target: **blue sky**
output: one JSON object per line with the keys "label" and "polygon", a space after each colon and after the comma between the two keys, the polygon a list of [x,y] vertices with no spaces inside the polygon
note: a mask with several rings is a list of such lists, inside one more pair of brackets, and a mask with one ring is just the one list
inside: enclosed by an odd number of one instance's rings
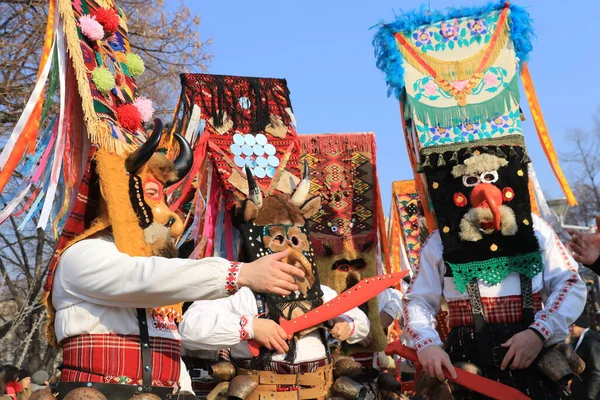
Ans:
{"label": "blue sky", "polygon": [[[188,0],[187,4],[201,16],[200,34],[203,40],[211,38],[213,58],[208,73],[283,78],[287,80],[300,133],[376,132],[378,167],[385,214],[389,211],[392,180],[413,179],[401,130],[398,101],[388,97],[383,75],[376,67],[371,43],[374,31],[368,29],[380,21],[389,21],[402,10],[407,11],[428,4],[435,9],[486,4],[482,0],[424,1],[407,0],[395,1],[322,1],[313,0],[293,1],[197,1]],[[570,147],[565,134],[571,128],[591,129],[593,121],[592,116],[600,105],[597,95],[600,77],[598,73],[600,32],[596,26],[600,15],[600,1],[517,1],[527,8],[534,22],[536,37],[529,65],[549,131],[559,154]],[[524,126],[526,141],[543,189],[550,198],[563,196],[541,149],[526,101],[522,95],[523,108],[527,119]],[[567,177],[577,176],[563,164]]]}

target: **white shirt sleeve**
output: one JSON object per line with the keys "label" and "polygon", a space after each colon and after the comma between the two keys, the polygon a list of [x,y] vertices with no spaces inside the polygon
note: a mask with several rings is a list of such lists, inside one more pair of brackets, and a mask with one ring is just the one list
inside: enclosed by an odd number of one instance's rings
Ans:
{"label": "white shirt sleeve", "polygon": [[420,263],[416,266],[411,283],[404,296],[404,310],[405,334],[409,346],[414,348],[419,352],[432,345],[443,345],[436,328],[436,318],[441,306],[441,298],[443,291],[443,280],[445,268],[442,256],[443,248],[439,232],[435,231],[424,244],[420,253]]}
{"label": "white shirt sleeve", "polygon": [[382,292],[378,297],[379,313],[385,312],[391,317],[395,320],[399,319],[402,315],[402,308],[403,310],[402,301],[402,293],[396,289],[390,288]]}
{"label": "white shirt sleeve", "polygon": [[147,308],[203,299],[213,299],[226,296],[236,288],[240,264],[231,262],[220,258],[207,258],[200,260],[154,257],[133,257],[118,251],[113,242],[104,238],[92,238],[76,243],[63,253],[57,267],[54,286],[84,301],[105,306],[127,308]]}
{"label": "white shirt sleeve", "polygon": [[232,347],[245,340],[254,338],[253,321],[258,311],[255,298],[252,291],[247,288],[243,288],[234,295],[226,298],[214,300],[197,301],[192,304],[185,313],[179,329],[184,347],[191,350],[217,350]]}
{"label": "white shirt sleeve", "polygon": [[543,281],[542,296],[546,299],[543,309],[536,314],[533,323],[530,327],[537,330],[546,340],[545,344],[549,346],[564,341],[569,333],[569,327],[584,309],[587,293],[586,287],[578,273],[578,265],[570,255],[552,228],[540,218],[534,215],[534,225],[542,253],[543,265]]}
{"label": "white shirt sleeve", "polygon": [[186,366],[182,359],[181,361],[180,380],[179,379],[180,391],[187,391],[193,393],[194,393],[194,390],[193,390],[191,378],[189,374]]}
{"label": "white shirt sleeve", "polygon": [[[351,337],[346,341],[350,344],[358,343],[359,342],[366,338],[370,330],[370,322],[367,316],[358,308],[356,307],[339,316],[349,323],[353,331]],[[337,294],[333,289],[322,285],[321,288],[323,292],[323,302],[329,301],[335,298]]]}

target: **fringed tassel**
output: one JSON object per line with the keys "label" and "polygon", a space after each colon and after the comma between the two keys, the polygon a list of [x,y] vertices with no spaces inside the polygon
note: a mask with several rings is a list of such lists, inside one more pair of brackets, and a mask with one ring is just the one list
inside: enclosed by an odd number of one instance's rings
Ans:
{"label": "fringed tassel", "polygon": [[499,145],[496,149],[496,156],[500,158],[506,159],[506,155],[500,146]]}
{"label": "fringed tassel", "polygon": [[476,73],[481,73],[494,64],[499,54],[505,47],[509,37],[508,20],[507,16],[508,8],[505,8],[500,15],[497,25],[490,42],[479,51],[468,58],[454,61],[448,61],[439,59],[431,56],[417,49],[403,33],[397,33],[396,36],[401,54],[408,63],[420,72],[425,75],[431,76],[432,71],[440,78],[450,81],[461,81],[471,79]]}
{"label": "fringed tassel", "polygon": [[441,153],[438,158],[437,165],[437,167],[442,167],[446,165],[446,164],[443,153],[442,155]]}
{"label": "fringed tassel", "polygon": [[490,120],[506,113],[520,101],[518,78],[516,74],[507,87],[492,98],[483,102],[458,106],[443,108],[428,105],[407,95],[407,105],[411,114],[424,124],[431,126],[440,126],[444,127],[455,126],[467,120],[477,123]]}
{"label": "fringed tassel", "polygon": [[510,146],[509,149],[509,158],[514,159],[518,157],[518,155],[514,148],[514,146]]}
{"label": "fringed tassel", "polygon": [[452,156],[449,161],[451,163],[458,164],[458,152],[454,151],[456,152],[453,152]]}
{"label": "fringed tassel", "polygon": [[311,153],[318,154],[324,153],[329,154],[342,152],[355,151],[371,153],[375,151],[375,144],[374,133],[355,133],[333,134],[303,135],[303,137],[310,137],[310,140],[302,140],[301,149],[303,154]]}

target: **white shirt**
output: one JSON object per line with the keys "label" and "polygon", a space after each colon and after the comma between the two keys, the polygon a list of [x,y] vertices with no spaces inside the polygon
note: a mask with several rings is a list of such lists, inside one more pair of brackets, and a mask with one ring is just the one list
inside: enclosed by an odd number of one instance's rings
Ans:
{"label": "white shirt", "polygon": [[[254,338],[253,319],[259,314],[255,296],[249,288],[242,288],[234,295],[227,298],[213,300],[196,301],[188,308],[180,325],[180,330],[184,347],[193,350],[213,350],[225,348],[231,348],[231,359],[251,359],[252,357],[246,341],[239,336],[242,326],[248,334],[248,339]],[[294,362],[297,363],[322,359],[326,356],[325,348],[321,340],[319,332],[314,331],[299,339],[297,345],[297,356]],[[354,331],[348,342],[352,344],[363,340],[369,332],[370,324],[366,315],[356,307],[342,315],[354,326]],[[336,297],[337,293],[329,287],[321,286],[323,293],[323,301],[326,302]],[[275,354],[272,361],[283,361],[286,354]]]}
{"label": "white shirt", "polygon": [[398,290],[391,288],[389,288],[380,293],[377,298],[378,300],[378,310],[380,314],[383,311],[387,313],[391,317],[395,320],[402,316],[403,304],[402,300],[403,294]]}
{"label": "white shirt", "polygon": [[[226,283],[230,262],[220,258],[206,258],[201,260],[181,259],[170,259],[159,257],[133,257],[118,251],[111,235],[99,234],[75,244],[65,251],[61,257],[55,273],[52,292],[52,303],[56,311],[55,330],[59,342],[66,338],[82,334],[103,334],[110,333],[139,335],[136,308],[151,308],[188,301],[219,298],[227,296]],[[161,337],[179,340],[180,336],[174,323],[163,320],[163,328],[155,326],[152,315],[147,313],[149,333],[150,337]]]}
{"label": "white shirt", "polygon": [[[533,293],[541,293],[545,307],[535,315],[532,327],[539,331],[545,337],[547,346],[564,341],[568,335],[568,327],[581,313],[585,304],[587,293],[586,287],[578,274],[578,265],[569,254],[551,227],[537,216],[532,216],[535,234],[538,240],[543,261],[543,271],[532,278]],[[420,255],[420,263],[408,291],[404,296],[405,308],[404,314],[406,325],[405,333],[409,345],[421,351],[431,345],[443,345],[435,328],[435,318],[440,309],[441,295],[445,297],[448,302],[468,299],[468,293],[457,292],[452,277],[444,277],[446,266],[443,259],[443,246],[439,232],[435,230],[423,246]],[[491,285],[479,280],[480,297],[501,297],[521,294],[520,279],[518,273],[510,273],[500,284]]]}

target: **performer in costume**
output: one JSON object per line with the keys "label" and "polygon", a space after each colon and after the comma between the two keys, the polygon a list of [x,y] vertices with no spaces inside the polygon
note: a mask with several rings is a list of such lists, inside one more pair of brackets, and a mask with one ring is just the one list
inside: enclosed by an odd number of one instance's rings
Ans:
{"label": "performer in costume", "polygon": [[[302,271],[277,261],[282,255],[275,255],[244,265],[219,258],[196,260],[174,259],[177,254],[173,238],[181,236],[184,226],[178,215],[168,208],[166,191],[186,177],[194,163],[189,142],[175,132],[162,139],[163,130],[159,120],[155,121],[153,134],[148,138],[142,124],[152,119],[153,103],[138,93],[135,80],[145,69],[143,62],[129,47],[126,19],[120,7],[110,0],[94,1],[51,0],[48,22],[38,81],[26,108],[0,155],[0,190],[4,189],[13,172],[19,167],[17,190],[0,213],[0,223],[12,215],[25,196],[30,196],[19,214],[26,212],[23,224],[38,215],[38,226],[44,229],[51,219],[56,233],[63,227],[45,286],[49,323],[49,340],[63,347],[62,381],[58,387],[58,397],[72,400],[89,395],[119,400],[150,393],[164,399],[178,388],[181,369],[181,344],[176,323],[180,315],[179,301],[225,297],[243,286],[284,296],[297,288],[293,276],[303,276]],[[49,114],[53,100],[60,97],[57,115]],[[49,91],[44,105],[43,89],[47,86]],[[60,96],[53,92],[60,85]]]}
{"label": "performer in costume", "polygon": [[[532,399],[564,398],[563,384],[569,373],[557,376],[558,362],[550,365],[544,361],[553,346],[568,337],[568,327],[583,309],[587,289],[577,273],[578,267],[552,229],[532,211],[529,179],[533,170],[524,144],[519,103],[518,72],[522,74],[528,97],[534,100],[533,86],[524,62],[530,49],[531,28],[528,14],[521,8],[503,2],[444,13],[426,11],[406,13],[390,24],[382,24],[375,38],[377,64],[385,73],[390,89],[400,99],[409,157],[417,173],[415,179],[421,196],[432,234],[422,247],[410,287],[405,296],[404,322],[408,344],[416,349],[420,363],[428,375],[444,380],[442,366],[455,376],[453,362],[475,363],[485,377],[516,388]],[[567,196],[573,202],[572,194],[557,164],[543,123],[537,118],[536,126]],[[444,344],[435,328],[442,295],[448,303],[450,333]],[[529,105],[541,117],[536,99]],[[478,398],[475,393],[463,393],[456,397]]]}
{"label": "performer in costume", "polygon": [[[287,334],[277,323],[280,318],[293,319],[336,297],[338,293],[320,283],[306,220],[320,210],[321,199],[317,196],[307,200],[309,181],[307,167],[304,179],[292,195],[278,194],[262,198],[249,168],[246,168],[251,196],[243,205],[236,224],[241,232],[245,258],[251,260],[273,253],[287,252],[286,261],[305,271],[305,278],[298,283],[300,289],[288,296],[264,295],[245,289],[226,299],[194,302],[185,313],[181,328],[184,347],[191,349],[216,349],[231,347],[231,360],[237,367],[239,375],[248,375],[256,381],[257,387],[240,386],[235,380],[230,383],[228,393],[241,398],[257,399],[260,395],[276,399],[289,394],[275,389],[273,383],[298,390],[297,397],[303,399],[328,398],[333,382],[333,374],[330,355],[328,351],[325,330],[318,326],[297,334],[287,347]],[[369,322],[365,314],[358,309],[353,309],[335,319],[329,333],[340,340],[355,343],[365,338],[369,330]],[[257,358],[253,358],[247,343],[251,338],[265,346]],[[271,380],[264,381],[262,371],[272,371]]]}

